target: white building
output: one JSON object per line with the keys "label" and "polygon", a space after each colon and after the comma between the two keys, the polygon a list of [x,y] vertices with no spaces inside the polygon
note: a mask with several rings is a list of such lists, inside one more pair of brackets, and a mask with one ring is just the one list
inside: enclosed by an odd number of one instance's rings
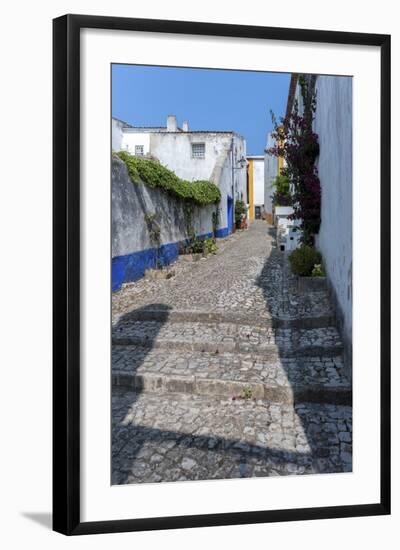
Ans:
{"label": "white building", "polygon": [[278,158],[268,153],[269,149],[275,146],[275,141],[272,136],[272,132],[267,135],[267,140],[264,158],[264,215],[266,220],[271,224],[273,223],[273,213],[272,196],[274,192],[273,183],[279,172],[278,164]]}
{"label": "white building", "polygon": [[[316,91],[316,108],[313,125],[313,130],[317,133],[320,150],[316,162],[321,188],[321,223],[318,235],[316,235],[316,246],[322,253],[330,290],[336,305],[336,315],[345,345],[346,362],[351,362],[352,320],[352,78],[339,76],[310,75],[306,77],[308,85]],[[303,103],[297,75],[292,74],[288,103],[288,112],[292,110],[294,98],[298,101],[300,115],[303,111]]]}
{"label": "white building", "polygon": [[246,163],[246,143],[243,137],[232,131],[191,131],[187,121],[183,122],[182,127],[178,127],[175,115],[168,115],[166,127],[136,127],[112,118],[112,150],[126,150],[136,156],[150,156],[158,160],[179,177],[188,181],[201,180],[208,180],[214,182],[221,189],[220,220],[217,235],[221,237],[232,232],[234,216],[234,202],[239,199],[248,202],[247,192]]}
{"label": "white building", "polygon": [[254,155],[252,156],[247,156],[248,168],[247,166],[248,178],[248,195],[249,207],[248,216],[249,220],[260,219],[264,217],[264,156],[260,155]]}

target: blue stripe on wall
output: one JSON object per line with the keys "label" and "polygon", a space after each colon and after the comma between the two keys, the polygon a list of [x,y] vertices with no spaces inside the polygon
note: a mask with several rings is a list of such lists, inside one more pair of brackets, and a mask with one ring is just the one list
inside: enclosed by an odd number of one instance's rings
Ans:
{"label": "blue stripe on wall", "polygon": [[[134,281],[139,279],[144,276],[146,269],[155,268],[157,257],[155,248],[152,248],[126,255],[113,257],[112,260],[112,292],[117,291],[123,283]],[[169,265],[177,259],[179,252],[180,242],[161,245],[159,251],[159,263],[163,266]],[[216,233],[217,238],[226,237],[229,233],[227,228],[218,229]],[[212,233],[199,236],[199,238],[204,238],[212,236]]]}
{"label": "blue stripe on wall", "polygon": [[227,227],[219,229],[216,230],[216,237],[219,238],[223,238],[228,236],[229,234],[229,228]]}

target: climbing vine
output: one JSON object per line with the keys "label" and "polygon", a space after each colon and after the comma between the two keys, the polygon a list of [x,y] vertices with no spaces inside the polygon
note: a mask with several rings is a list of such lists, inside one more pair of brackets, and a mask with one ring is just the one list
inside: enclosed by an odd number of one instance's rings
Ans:
{"label": "climbing vine", "polygon": [[203,206],[218,203],[221,199],[221,192],[217,185],[209,181],[203,180],[199,180],[191,182],[181,179],[173,172],[169,170],[157,161],[133,156],[126,151],[121,151],[115,154],[126,164],[130,178],[133,183],[143,182],[150,187],[154,188],[158,188],[169,194],[178,198],[183,201]]}
{"label": "climbing vine", "polygon": [[183,206],[184,219],[185,229],[186,234],[189,241],[193,241],[196,238],[195,231],[193,224],[193,221],[194,205],[191,203],[184,203]]}
{"label": "climbing vine", "polygon": [[160,249],[161,245],[161,230],[160,225],[157,219],[158,217],[156,213],[145,213],[145,220],[146,224],[149,234],[150,241],[156,252],[155,266],[157,269],[161,267]]}
{"label": "climbing vine", "polygon": [[212,214],[212,222],[213,236],[216,237],[217,235],[217,230],[219,226],[220,222],[220,208],[217,206],[215,210]]}
{"label": "climbing vine", "polygon": [[303,75],[299,75],[299,82],[303,103],[303,114],[299,115],[299,108],[297,99],[294,103],[292,112],[287,116],[280,119],[279,125],[275,117],[271,112],[274,128],[272,136],[275,140],[276,145],[269,149],[269,153],[277,157],[282,157],[286,161],[285,166],[281,171],[281,175],[287,177],[290,183],[291,195],[291,201],[294,211],[292,218],[301,220],[301,228],[303,232],[303,242],[307,244],[313,244],[314,236],[319,230],[320,225],[321,195],[321,187],[317,169],[314,164],[319,152],[318,136],[312,128],[316,106],[316,96]]}

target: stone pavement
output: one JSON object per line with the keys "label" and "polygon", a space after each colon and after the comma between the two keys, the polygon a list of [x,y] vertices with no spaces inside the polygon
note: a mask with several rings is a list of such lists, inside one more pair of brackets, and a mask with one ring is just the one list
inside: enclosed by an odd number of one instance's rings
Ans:
{"label": "stone pavement", "polygon": [[113,467],[112,484],[225,478],[351,471],[351,408],[346,406],[311,404],[287,405],[273,404],[263,400],[250,400],[214,399],[186,394],[137,394],[119,389],[115,391],[113,398]]}
{"label": "stone pavement", "polygon": [[296,279],[289,271],[285,254],[277,250],[272,229],[264,221],[256,221],[247,231],[234,234],[221,243],[217,254],[197,262],[177,261],[173,268],[175,275],[172,279],[142,280],[125,286],[113,296],[113,348],[112,357],[113,405],[113,483],[126,483],[351,471],[351,385],[346,375],[342,359],[342,343],[334,324],[334,315],[327,291],[298,292]]}

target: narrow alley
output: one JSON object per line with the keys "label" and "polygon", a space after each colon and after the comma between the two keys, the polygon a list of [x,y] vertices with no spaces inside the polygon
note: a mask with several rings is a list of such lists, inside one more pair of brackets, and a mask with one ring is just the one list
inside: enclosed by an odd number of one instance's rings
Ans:
{"label": "narrow alley", "polygon": [[113,431],[112,445],[113,463],[112,483],[116,484],[351,471],[352,457],[351,384],[343,364],[343,346],[335,324],[335,316],[326,290],[298,292],[296,277],[291,274],[287,264],[287,254],[277,249],[274,228],[262,220],[255,220],[248,229],[220,240],[218,253],[197,261],[187,261],[182,255],[171,267],[171,278],[151,280],[144,278],[125,285],[113,295],[112,405]]}

